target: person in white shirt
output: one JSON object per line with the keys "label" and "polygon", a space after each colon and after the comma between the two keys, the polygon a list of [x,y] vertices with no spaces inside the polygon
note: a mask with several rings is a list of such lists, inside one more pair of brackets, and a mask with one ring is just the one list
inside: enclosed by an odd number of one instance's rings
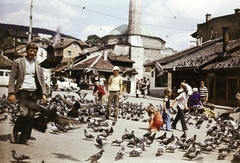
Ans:
{"label": "person in white shirt", "polygon": [[109,119],[109,117],[111,114],[111,110],[112,102],[114,101],[115,106],[114,111],[114,120],[117,121],[117,119],[119,112],[119,99],[121,98],[122,84],[122,76],[119,75],[119,72],[120,70],[118,66],[116,66],[113,68],[113,72],[114,74],[110,76],[108,84],[108,99],[107,108],[106,119]]}
{"label": "person in white shirt", "polygon": [[188,129],[186,125],[185,119],[185,115],[184,111],[185,109],[188,110],[187,101],[188,103],[188,90],[185,84],[183,83],[181,83],[181,86],[180,86],[182,90],[179,96],[176,97],[172,103],[171,107],[172,109],[174,105],[177,101],[177,109],[178,111],[176,116],[171,126],[172,126],[172,129],[176,129],[176,125],[179,120],[181,121],[182,130],[184,131],[188,130]]}

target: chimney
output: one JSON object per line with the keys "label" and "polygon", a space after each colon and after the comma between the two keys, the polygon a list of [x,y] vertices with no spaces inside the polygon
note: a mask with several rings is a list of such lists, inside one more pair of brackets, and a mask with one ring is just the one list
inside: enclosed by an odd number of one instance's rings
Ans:
{"label": "chimney", "polygon": [[240,13],[240,9],[238,7],[237,9],[233,9],[235,10],[235,14],[239,14]]}
{"label": "chimney", "polygon": [[107,61],[107,57],[108,51],[107,50],[103,50],[103,57],[105,61]]}
{"label": "chimney", "polygon": [[197,36],[197,43],[196,41],[197,46],[202,46],[202,37],[201,36]]}
{"label": "chimney", "polygon": [[206,17],[206,22],[208,22],[211,18],[211,14],[208,14],[207,12]]}
{"label": "chimney", "polygon": [[229,50],[229,27],[222,27],[223,33],[223,52],[228,52]]}

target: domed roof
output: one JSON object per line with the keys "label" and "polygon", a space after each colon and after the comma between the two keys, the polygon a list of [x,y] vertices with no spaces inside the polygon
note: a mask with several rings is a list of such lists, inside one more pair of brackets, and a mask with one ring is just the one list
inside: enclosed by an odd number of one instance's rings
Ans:
{"label": "domed roof", "polygon": [[[124,24],[122,25],[121,25],[112,30],[108,35],[116,35],[127,34],[128,32],[128,25]],[[147,36],[156,37],[154,33],[152,31],[145,27],[141,26],[141,35]]]}

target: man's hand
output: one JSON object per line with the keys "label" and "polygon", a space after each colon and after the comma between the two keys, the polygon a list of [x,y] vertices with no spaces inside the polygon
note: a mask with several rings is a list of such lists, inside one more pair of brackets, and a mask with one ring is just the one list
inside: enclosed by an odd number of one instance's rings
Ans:
{"label": "man's hand", "polygon": [[10,94],[12,95],[9,95],[8,100],[10,103],[15,103],[16,100],[16,96],[14,94]]}
{"label": "man's hand", "polygon": [[47,100],[46,95],[43,95],[42,102],[44,104],[46,104]]}

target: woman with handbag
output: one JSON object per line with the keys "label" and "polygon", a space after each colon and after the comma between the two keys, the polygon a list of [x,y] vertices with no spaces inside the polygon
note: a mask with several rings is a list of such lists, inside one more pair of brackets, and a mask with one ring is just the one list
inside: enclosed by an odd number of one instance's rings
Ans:
{"label": "woman with handbag", "polygon": [[141,89],[141,82],[139,78],[136,83],[136,96],[138,99],[139,95],[140,93],[141,95],[140,87]]}
{"label": "woman with handbag", "polygon": [[174,105],[177,101],[177,109],[178,111],[176,116],[171,126],[172,126],[172,129],[176,129],[176,125],[179,120],[181,121],[182,130],[184,131],[188,130],[187,125],[186,127],[185,116],[184,110],[188,110],[188,105],[187,107],[188,99],[188,90],[185,84],[183,83],[181,83],[181,91],[179,95],[179,96],[176,97],[173,102],[171,106],[172,109]]}

